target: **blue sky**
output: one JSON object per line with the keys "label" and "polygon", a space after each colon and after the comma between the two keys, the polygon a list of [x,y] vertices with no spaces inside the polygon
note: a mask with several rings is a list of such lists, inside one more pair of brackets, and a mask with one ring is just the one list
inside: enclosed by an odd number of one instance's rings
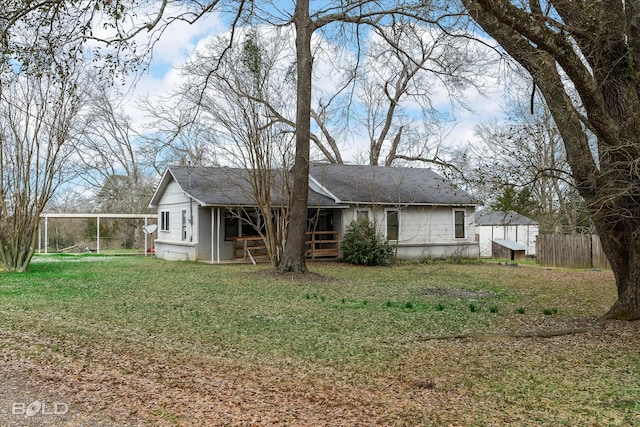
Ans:
{"label": "blue sky", "polygon": [[[136,102],[139,97],[148,97],[152,98],[169,94],[173,90],[177,89],[183,79],[176,67],[185,62],[193,52],[205,39],[227,31],[227,27],[217,14],[211,14],[193,24],[179,22],[171,25],[155,46],[149,70],[137,78],[137,82],[129,94],[126,104],[126,110],[136,124],[145,123],[147,119],[144,112],[137,108]],[[449,100],[444,96],[439,99],[435,98],[435,103],[442,112],[448,114],[453,114],[455,123],[450,124],[450,129],[446,137],[446,145],[451,146],[461,145],[476,140],[474,136],[474,127],[479,123],[486,122],[502,115],[500,108],[503,97],[503,90],[494,77],[487,76],[485,80],[484,97],[471,88],[465,91],[465,101],[471,110],[457,109],[451,112]]]}

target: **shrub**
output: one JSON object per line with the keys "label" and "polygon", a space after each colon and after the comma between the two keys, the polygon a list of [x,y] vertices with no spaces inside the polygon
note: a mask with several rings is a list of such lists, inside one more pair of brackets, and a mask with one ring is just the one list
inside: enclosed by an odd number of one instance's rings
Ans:
{"label": "shrub", "polygon": [[393,247],[386,242],[382,237],[378,235],[373,224],[367,221],[358,221],[350,224],[345,234],[342,244],[343,256],[345,261],[351,263],[361,265],[389,265],[393,252]]}

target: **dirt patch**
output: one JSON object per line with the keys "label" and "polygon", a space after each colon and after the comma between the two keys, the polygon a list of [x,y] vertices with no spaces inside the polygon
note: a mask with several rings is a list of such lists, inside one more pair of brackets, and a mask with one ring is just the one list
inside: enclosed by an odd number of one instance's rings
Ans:
{"label": "dirt patch", "polygon": [[[598,364],[585,366],[584,355],[607,355],[607,359],[624,353],[609,347],[630,342],[622,350],[637,348],[638,324],[608,323],[584,333],[554,337],[550,339],[510,340],[501,343],[499,352],[494,342],[486,340],[453,340],[419,343],[407,347],[397,371],[389,375],[359,377],[318,366],[313,372],[291,360],[279,367],[213,358],[202,360],[174,354],[132,352],[89,345],[81,345],[18,331],[0,329],[0,425],[5,426],[223,426],[291,426],[450,425],[527,425],[537,405],[532,401],[521,407],[512,403],[505,413],[504,398],[495,400],[476,383],[468,380],[491,375],[496,382],[522,363],[559,370],[561,378],[590,378]],[[527,398],[530,392],[526,383],[522,388],[510,388],[508,399]],[[45,405],[37,414],[25,415],[20,404],[29,405],[37,401]],[[603,424],[586,416],[575,420],[576,425]],[[544,425],[563,424],[551,413]],[[613,381],[618,381],[630,375],[625,367]],[[637,425],[638,417],[630,415],[627,425]],[[602,366],[608,376],[616,373],[608,366]],[[635,401],[620,401],[620,405],[633,405]],[[567,408],[577,402],[568,401]]]}
{"label": "dirt patch", "polygon": [[[174,354],[130,354],[106,348],[79,347],[69,343],[0,330],[0,341],[4,345],[0,367],[0,426],[128,426],[147,425],[170,426],[211,426],[234,425],[268,426],[371,425],[383,417],[393,420],[399,415],[387,409],[403,407],[396,400],[404,401],[403,393],[387,395],[387,386],[372,384],[366,387],[356,384],[349,378],[311,376],[301,367],[279,368],[231,363],[222,359],[194,360]],[[36,401],[46,405],[36,410]]]}

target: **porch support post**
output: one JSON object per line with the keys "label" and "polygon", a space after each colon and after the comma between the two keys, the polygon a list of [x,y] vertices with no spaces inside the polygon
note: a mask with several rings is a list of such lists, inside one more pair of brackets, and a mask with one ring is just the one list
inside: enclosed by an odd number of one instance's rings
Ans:
{"label": "porch support post", "polygon": [[48,218],[49,217],[45,216],[45,227],[44,225],[45,231],[45,254],[49,253],[48,252]]}
{"label": "porch support post", "polygon": [[100,252],[100,216],[98,216],[97,219],[97,227],[96,238],[97,242],[96,243],[96,253],[99,254]]}
{"label": "porch support post", "polygon": [[214,261],[214,249],[215,251],[214,239],[216,235],[215,231],[216,231],[215,227],[216,221],[216,212],[212,206],[211,211],[211,246],[210,244],[211,249],[211,253],[210,262],[213,263]]}
{"label": "porch support post", "polygon": [[218,234],[217,239],[217,262],[220,263],[221,261],[220,257],[220,253],[221,247],[220,249],[221,231],[221,210],[222,209],[218,208],[217,223]]}
{"label": "porch support post", "polygon": [[147,222],[147,218],[145,216],[144,221],[144,255],[146,256],[149,254],[147,253],[148,243]]}

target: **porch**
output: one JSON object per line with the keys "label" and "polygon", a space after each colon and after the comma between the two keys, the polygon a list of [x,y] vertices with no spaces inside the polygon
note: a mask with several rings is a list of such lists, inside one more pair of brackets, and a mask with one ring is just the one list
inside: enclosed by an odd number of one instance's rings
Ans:
{"label": "porch", "polygon": [[[314,260],[320,258],[337,258],[339,253],[338,231],[312,231],[306,233],[307,238],[306,257]],[[266,244],[261,236],[244,236],[232,238],[233,244],[233,260],[245,260],[255,262],[258,260],[268,260],[268,256]]]}

